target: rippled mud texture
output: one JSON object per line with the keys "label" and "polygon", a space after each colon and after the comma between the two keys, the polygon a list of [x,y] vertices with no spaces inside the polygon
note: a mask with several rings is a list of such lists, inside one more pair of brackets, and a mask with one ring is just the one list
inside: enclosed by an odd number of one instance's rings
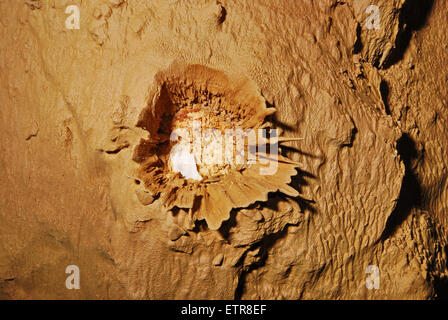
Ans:
{"label": "rippled mud texture", "polygon": [[[447,136],[448,78],[445,64],[448,59],[447,19],[448,3],[442,0],[270,1],[160,1],[113,0],[72,1],[80,10],[80,30],[68,30],[65,26],[67,2],[55,0],[1,1],[0,7],[0,98],[2,102],[0,144],[0,298],[199,299],[428,299],[447,298]],[[239,82],[231,79],[245,79],[261,108],[275,108],[276,113],[260,117],[281,130],[284,138],[305,138],[300,141],[289,140],[280,153],[293,164],[282,183],[289,186],[286,194],[267,177],[262,183],[270,192],[244,204],[230,205],[220,195],[203,215],[214,215],[227,203],[229,214],[211,229],[207,219],[198,219],[187,207],[166,205],[166,198],[141,174],[142,162],[149,160],[145,143],[152,144],[151,130],[141,124],[151,118],[144,113],[153,105],[154,90],[172,66],[199,66],[203,79],[221,77],[218,86],[227,81],[236,91]],[[78,265],[81,275],[80,290],[68,290],[65,286],[67,265]],[[366,267],[376,264],[380,272],[380,288],[369,290],[366,286]],[[380,29],[366,28],[366,8],[373,4],[380,9]]]}

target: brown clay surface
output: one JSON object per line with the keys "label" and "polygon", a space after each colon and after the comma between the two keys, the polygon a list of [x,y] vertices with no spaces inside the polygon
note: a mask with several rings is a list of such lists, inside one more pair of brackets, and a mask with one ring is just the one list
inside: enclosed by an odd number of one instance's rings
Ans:
{"label": "brown clay surface", "polygon": [[[447,1],[387,0],[323,0],[233,1],[42,0],[0,0],[0,298],[5,299],[300,299],[430,299],[446,295],[447,282],[448,172],[448,70]],[[288,137],[304,137],[302,141],[289,142],[284,155],[302,165],[289,185],[299,196],[281,190],[242,208],[234,208],[218,230],[211,230],[204,221],[195,221],[187,210],[170,210],[162,205],[152,205],[161,201],[137,180],[136,148],[149,134],[138,124],[143,110],[153,103],[151,92],[159,73],[175,64],[203,66],[236,78],[247,79],[264,100],[277,111],[272,121]],[[65,29],[66,6],[79,5],[81,22],[79,31]],[[67,265],[77,265],[81,273],[81,289],[69,291],[65,285]],[[380,289],[370,291],[366,286],[366,267],[374,264],[380,269]],[[366,29],[367,7],[374,4],[380,8],[380,29]]]}

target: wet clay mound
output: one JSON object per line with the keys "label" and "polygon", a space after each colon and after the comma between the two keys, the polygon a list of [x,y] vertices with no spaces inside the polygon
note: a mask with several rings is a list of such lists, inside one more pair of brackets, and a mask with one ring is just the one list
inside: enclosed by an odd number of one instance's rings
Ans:
{"label": "wet clay mound", "polygon": [[[448,79],[444,67],[448,52],[445,30],[448,7],[446,1],[287,1],[164,1],[159,3],[131,0],[74,1],[70,11],[62,0],[0,2],[0,99],[2,103],[0,144],[4,152],[0,153],[0,298],[201,299],[426,299],[446,296],[447,156],[446,116]],[[66,289],[67,266],[77,266],[81,275],[79,289]],[[79,30],[74,21],[66,19],[79,8]],[[200,145],[194,137],[200,132]]]}
{"label": "wet clay mound", "polygon": [[[269,192],[281,191],[292,197],[298,196],[297,191],[288,185],[296,174],[294,162],[278,154],[273,145],[279,143],[278,137],[268,137],[266,117],[274,113],[275,109],[266,107],[266,103],[256,89],[255,85],[246,80],[229,79],[223,73],[198,65],[188,66],[174,65],[169,70],[156,76],[154,93],[150,94],[150,105],[143,111],[137,126],[149,131],[149,139],[141,141],[135,150],[134,160],[142,164],[137,175],[156,198],[160,196],[162,204],[169,209],[177,208],[188,210],[195,220],[206,220],[208,227],[213,230],[219,230],[223,221],[228,220],[232,209],[246,207],[258,201],[267,201]],[[184,163],[191,157],[191,169]],[[291,141],[291,139],[279,139],[283,142]]]}

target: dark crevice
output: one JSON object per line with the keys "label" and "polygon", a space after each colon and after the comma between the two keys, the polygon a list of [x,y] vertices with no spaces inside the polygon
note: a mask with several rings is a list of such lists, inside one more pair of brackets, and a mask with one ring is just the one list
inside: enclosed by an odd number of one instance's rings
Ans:
{"label": "dark crevice", "polygon": [[120,146],[115,149],[111,150],[106,150],[105,153],[108,154],[117,154],[124,149],[125,149],[129,147],[129,144],[125,144]]}
{"label": "dark crevice", "polygon": [[448,300],[448,279],[444,278],[435,278],[432,283],[434,288],[435,293],[435,297],[433,297],[437,300]]}
{"label": "dark crevice", "polygon": [[380,91],[383,102],[385,107],[385,111],[387,115],[391,115],[389,103],[389,93],[390,91],[388,83],[386,81],[382,80],[380,84]]}
{"label": "dark crevice", "polygon": [[395,208],[386,222],[385,228],[380,238],[380,241],[384,241],[394,234],[400,225],[404,222],[411,212],[413,208],[417,208],[421,207],[422,201],[422,189],[420,183],[416,174],[412,168],[412,161],[417,158],[418,152],[414,141],[406,132],[397,142],[397,150],[405,166],[405,174],[403,178],[400,194]]}
{"label": "dark crevice", "polygon": [[356,31],[357,38],[356,36],[356,41],[353,48],[353,54],[357,54],[361,52],[363,48],[364,47],[361,39],[361,35],[362,29],[361,24],[358,23]]}
{"label": "dark crevice", "polygon": [[[234,295],[234,299],[241,300],[244,294],[247,275],[254,270],[264,266],[268,257],[268,253],[277,241],[287,235],[289,223],[285,225],[281,231],[271,234],[265,235],[262,239],[251,246],[246,250],[235,266],[241,267],[238,283]],[[264,207],[278,212],[278,206],[279,202],[287,198],[293,200],[298,204],[302,211],[308,210],[312,213],[317,212],[313,205],[314,201],[302,198],[300,195],[298,197],[290,197],[279,191],[275,192],[271,192],[267,201],[258,201],[248,207],[250,209],[262,210]],[[302,186],[308,185],[307,178],[315,179],[316,177],[303,169],[296,168],[298,174],[291,177],[290,186],[297,190],[300,194]],[[236,226],[236,216],[238,213],[238,208],[231,211],[230,219],[224,222],[219,230],[221,234],[225,239],[229,239],[232,228]],[[280,128],[285,131],[297,132],[297,127],[279,121],[275,114],[266,118],[267,121],[275,124],[275,128]],[[244,261],[248,253],[256,249],[260,250],[258,254],[259,258],[256,262],[252,263],[248,266],[244,266]],[[282,145],[280,154],[286,157],[285,149],[296,152],[307,157],[318,158],[318,157],[301,151],[292,147],[286,147]],[[266,107],[271,108],[276,108],[273,104],[266,102]],[[265,138],[269,138],[271,133],[269,132]],[[279,147],[278,145],[273,147]]]}
{"label": "dark crevice", "polygon": [[348,143],[345,143],[340,146],[343,147],[349,147],[349,148],[353,147],[353,145],[356,135],[358,132],[358,130],[356,126],[353,126],[352,131],[351,129],[350,139]]}
{"label": "dark crevice", "polygon": [[260,259],[246,268],[242,270],[239,279],[238,284],[235,291],[234,300],[241,300],[244,293],[245,286],[246,280],[247,275],[251,273],[254,270],[264,266],[268,257],[268,252],[278,240],[286,236],[289,225],[286,225],[283,230],[277,233],[271,234],[262,239],[260,242],[252,246],[243,256],[243,259],[248,252],[257,248],[260,247]]}
{"label": "dark crevice", "polygon": [[432,10],[434,4],[434,0],[407,0],[401,10],[399,18],[399,24],[401,31],[396,40],[394,49],[384,62],[383,68],[386,69],[403,59],[404,54],[407,49],[412,38],[413,32],[421,29],[426,25],[429,15]]}
{"label": "dark crevice", "polygon": [[222,24],[226,20],[227,12],[227,11],[224,6],[222,6],[219,2],[219,4],[221,8],[221,10],[218,16],[218,24]]}
{"label": "dark crevice", "polygon": [[[283,238],[287,235],[289,226],[294,224],[286,224],[282,230],[276,233],[267,235],[261,240],[250,247],[244,254],[240,260],[238,266],[242,264],[248,252],[260,248],[260,259],[247,267],[242,269],[237,286],[234,297],[237,300],[241,300],[245,290],[246,278],[252,271],[265,265],[268,255],[269,250],[273,247],[278,240]],[[275,192],[267,202],[256,202],[253,206],[269,207],[272,211],[279,211],[278,202],[286,197],[289,197],[280,192]],[[308,211],[312,213],[317,212],[313,205],[314,201],[305,199],[300,197],[290,198],[298,203],[302,211]],[[313,175],[305,172],[305,173],[294,176],[291,185],[300,190],[300,186],[308,184],[304,177],[316,178]],[[236,210],[227,223],[232,226],[236,224],[233,222],[237,213]],[[229,233],[229,230],[227,230],[227,237]]]}
{"label": "dark crevice", "polygon": [[37,133],[33,133],[29,135],[24,139],[27,141],[28,141],[32,138],[37,137],[38,133],[36,132]]}
{"label": "dark crevice", "polygon": [[218,231],[224,239],[228,240],[230,236],[230,232],[232,228],[236,226],[236,219],[237,209],[232,209],[230,213],[230,218],[222,223],[221,226],[218,230]]}
{"label": "dark crevice", "polygon": [[[433,297],[437,300],[448,300],[448,278],[446,277],[435,277],[432,282],[434,290],[435,296]],[[444,246],[443,250],[444,250],[446,256],[448,253],[448,246]]]}

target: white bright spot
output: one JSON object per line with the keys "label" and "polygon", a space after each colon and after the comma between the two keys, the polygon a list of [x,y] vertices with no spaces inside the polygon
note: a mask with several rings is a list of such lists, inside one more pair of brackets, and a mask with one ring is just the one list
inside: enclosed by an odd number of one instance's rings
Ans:
{"label": "white bright spot", "polygon": [[176,172],[180,172],[186,179],[191,179],[201,181],[203,177],[198,173],[196,162],[194,157],[192,153],[190,153],[190,148],[189,144],[179,143],[172,147],[169,158],[170,158],[172,169],[172,171]]}

